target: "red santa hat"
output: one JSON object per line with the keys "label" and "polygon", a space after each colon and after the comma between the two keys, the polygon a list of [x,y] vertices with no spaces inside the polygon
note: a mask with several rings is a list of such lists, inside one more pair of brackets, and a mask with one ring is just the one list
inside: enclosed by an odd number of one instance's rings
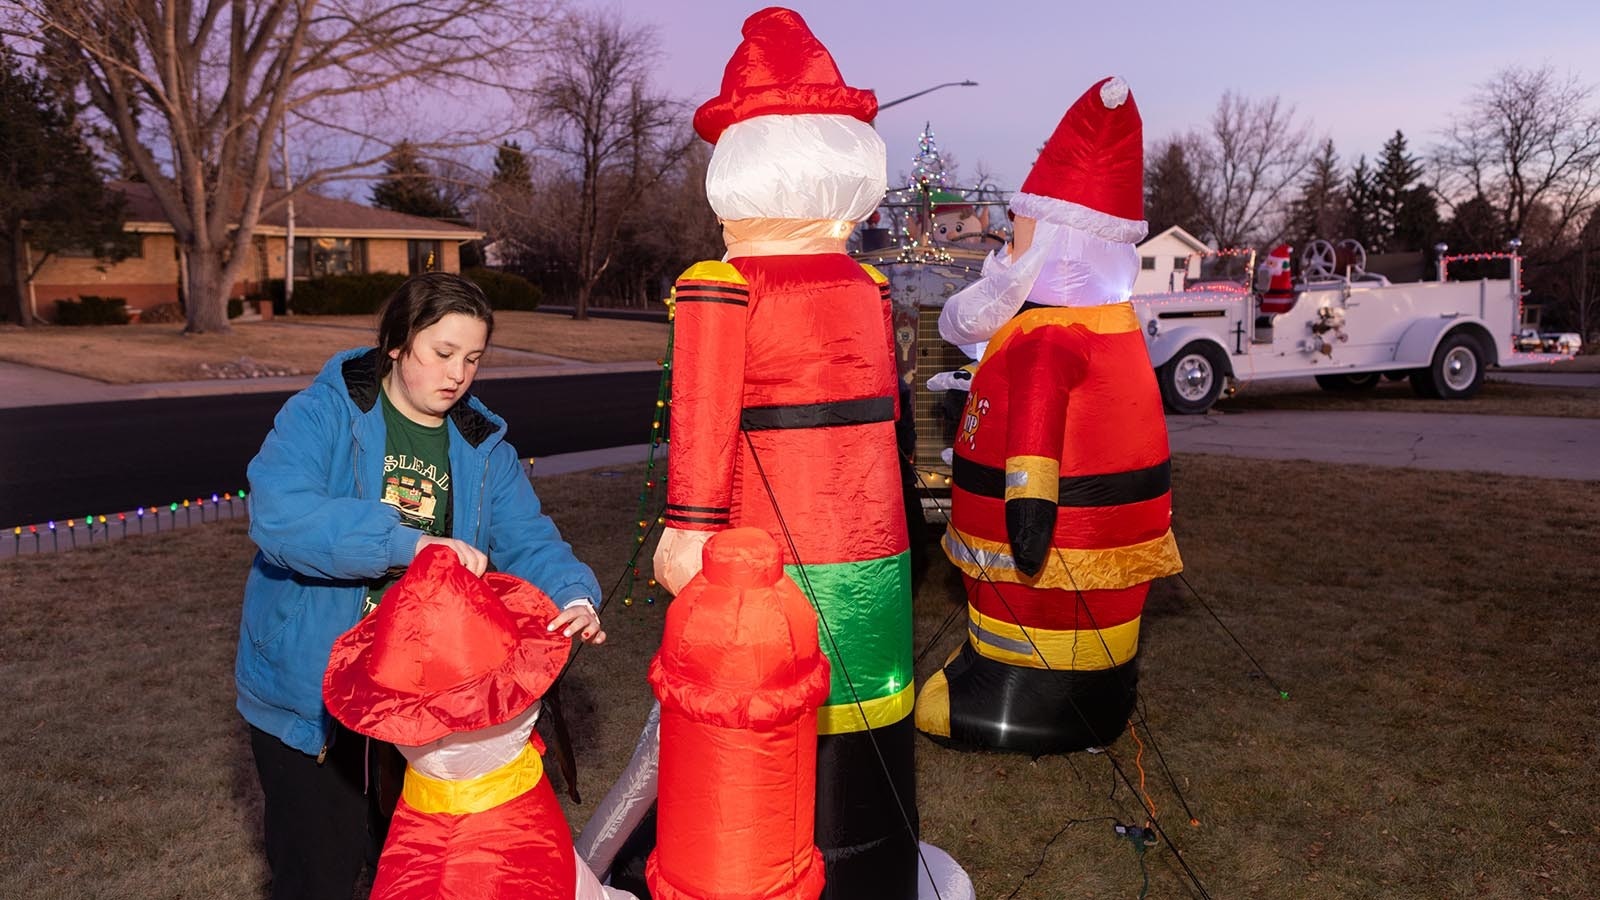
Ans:
{"label": "red santa hat", "polygon": [[1016,214],[1075,228],[1111,242],[1133,243],[1143,239],[1148,229],[1143,217],[1143,156],[1142,121],[1129,87],[1121,77],[1113,76],[1096,83],[1069,108],[1042,150],[1019,192],[1009,203]]}
{"label": "red santa hat", "polygon": [[878,110],[874,92],[846,86],[829,51],[812,33],[797,11],[771,6],[748,17],[742,28],[743,40],[726,67],[720,95],[699,106],[694,118],[694,127],[701,137],[714,145],[728,126],[757,116],[774,115],[835,114],[848,116],[870,123]]}
{"label": "red santa hat", "polygon": [[396,744],[416,747],[455,732],[470,731],[501,724],[521,714],[542,696],[562,669],[571,651],[571,640],[545,627],[558,613],[553,601],[529,583],[508,574],[491,573],[480,579],[460,564],[453,550],[435,544],[422,549],[401,579],[386,593],[379,608],[335,641],[323,685],[324,702],[334,717],[355,732]]}

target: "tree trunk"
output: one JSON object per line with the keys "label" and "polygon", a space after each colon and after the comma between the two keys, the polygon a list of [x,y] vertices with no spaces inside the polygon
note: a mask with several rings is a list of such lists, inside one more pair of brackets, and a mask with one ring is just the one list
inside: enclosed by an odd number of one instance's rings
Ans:
{"label": "tree trunk", "polygon": [[227,315],[227,299],[232,286],[225,283],[225,267],[217,252],[191,248],[184,256],[188,278],[185,333],[229,333],[231,329]]}
{"label": "tree trunk", "polygon": [[11,264],[12,278],[11,290],[5,292],[9,301],[0,310],[6,319],[17,323],[25,327],[34,324],[28,308],[28,286],[31,280],[28,276],[30,268],[26,252],[26,243],[19,239],[12,242]]}
{"label": "tree trunk", "polygon": [[587,320],[589,305],[594,283],[586,279],[580,279],[577,289],[572,317],[576,320]]}

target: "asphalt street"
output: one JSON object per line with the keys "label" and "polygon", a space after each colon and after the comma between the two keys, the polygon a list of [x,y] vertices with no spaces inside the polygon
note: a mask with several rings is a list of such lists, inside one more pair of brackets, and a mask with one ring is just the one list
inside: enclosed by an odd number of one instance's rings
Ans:
{"label": "asphalt street", "polygon": [[[114,512],[245,488],[244,472],[283,401],[310,378],[110,386],[71,376],[0,363],[0,528]],[[1390,412],[1254,411],[1167,418],[1173,452],[1487,472],[1536,477],[1600,481],[1600,420]],[[510,438],[524,457],[552,458],[533,471],[546,475],[643,459],[659,378],[658,367],[644,364],[629,367],[557,366],[484,373],[473,390],[510,424]],[[1577,387],[1597,387],[1597,375],[1582,375]],[[1556,373],[1529,374],[1547,383]]]}
{"label": "asphalt street", "polygon": [[[290,391],[0,408],[0,527],[115,512],[245,488],[245,470]],[[641,444],[649,438],[660,370],[649,371],[479,380],[472,389],[490,408],[508,421],[510,439],[524,458]]]}

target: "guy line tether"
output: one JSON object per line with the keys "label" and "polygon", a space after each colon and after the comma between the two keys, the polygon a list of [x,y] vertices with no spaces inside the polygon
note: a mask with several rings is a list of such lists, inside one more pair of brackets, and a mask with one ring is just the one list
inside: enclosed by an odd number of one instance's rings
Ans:
{"label": "guy line tether", "polygon": [[868,724],[865,733],[877,759],[905,828],[917,849],[918,859],[937,900],[942,900],[936,878],[922,851],[921,844],[880,747],[858,693],[845,665],[831,626],[816,597],[809,580],[806,566],[801,560],[791,533],[752,439],[747,431],[741,431],[786,541],[796,569],[800,573],[805,595],[811,603],[834,654],[839,672],[844,676],[846,685],[863,723]]}
{"label": "guy line tether", "polygon": [[[1142,802],[1151,826],[1171,850],[1183,870],[1203,898],[1210,898],[1209,893],[1185,859],[1175,843],[1166,834],[1146,797]],[[1055,671],[1027,628],[1021,624],[1020,619],[1011,608],[998,588],[994,594],[1028,642],[1033,652],[1048,671]],[[1073,577],[1073,589],[1077,597],[1078,606],[1089,619],[1091,627],[1095,632],[1108,659],[1114,659],[1104,637],[1089,611],[1081,590]],[[966,544],[959,531],[947,530],[947,534],[953,534],[969,552],[968,556],[979,568],[980,580],[991,585],[996,584],[972,547]],[[1142,794],[1118,763],[1108,747],[1103,752],[1116,774],[1135,796]],[[1067,702],[1086,729],[1093,733],[1088,719],[1073,699],[1068,695]],[[918,472],[917,477],[919,484],[945,516],[946,522],[950,523],[950,517],[939,504],[939,499],[930,492],[926,483]],[[1053,548],[1069,578],[1072,578],[1071,569],[1059,548]],[[1118,669],[1117,676],[1124,688],[1128,687],[1124,674]],[[1199,823],[1191,814],[1191,824]],[[1149,723],[1144,722],[1148,733],[1150,729]],[[1137,690],[1132,692],[1137,697]],[[1176,793],[1175,780],[1173,786]]]}

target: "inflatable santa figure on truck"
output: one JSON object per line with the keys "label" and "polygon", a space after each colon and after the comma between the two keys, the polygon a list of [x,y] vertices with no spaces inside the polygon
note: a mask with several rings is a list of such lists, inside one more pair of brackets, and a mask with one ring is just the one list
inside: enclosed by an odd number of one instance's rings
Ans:
{"label": "inflatable santa figure on truck", "polygon": [[1159,393],[1130,296],[1140,263],[1133,245],[1146,234],[1142,203],[1142,127],[1134,99],[1122,78],[1106,78],[1069,108],[1010,206],[1016,217],[1014,246],[987,259],[981,279],[949,300],[940,315],[940,334],[954,344],[988,343],[974,377],[954,447],[951,521],[942,546],[963,573],[968,595],[969,639],[926,684],[917,702],[916,725],[931,735],[961,746],[1039,753],[1064,752],[1109,744],[1123,730],[1134,702],[1139,622],[1150,581],[1182,568],[1171,530],[1169,452]]}
{"label": "inflatable santa figure on truck", "polygon": [[654,559],[656,579],[676,594],[701,567],[702,547],[714,533],[736,526],[754,526],[774,537],[788,573],[817,608],[821,646],[831,665],[831,689],[818,717],[815,835],[826,865],[825,897],[831,900],[907,900],[918,895],[919,857],[915,784],[909,552],[896,445],[897,373],[887,281],[845,254],[846,236],[879,205],[887,184],[885,145],[870,124],[878,107],[873,93],[845,85],[831,56],[796,12],[770,7],[751,16],[725,73],[720,95],[701,105],[694,118],[697,133],[715,146],[707,174],[708,200],[723,224],[726,260],[695,264],[677,281],[668,491],[664,531]]}

